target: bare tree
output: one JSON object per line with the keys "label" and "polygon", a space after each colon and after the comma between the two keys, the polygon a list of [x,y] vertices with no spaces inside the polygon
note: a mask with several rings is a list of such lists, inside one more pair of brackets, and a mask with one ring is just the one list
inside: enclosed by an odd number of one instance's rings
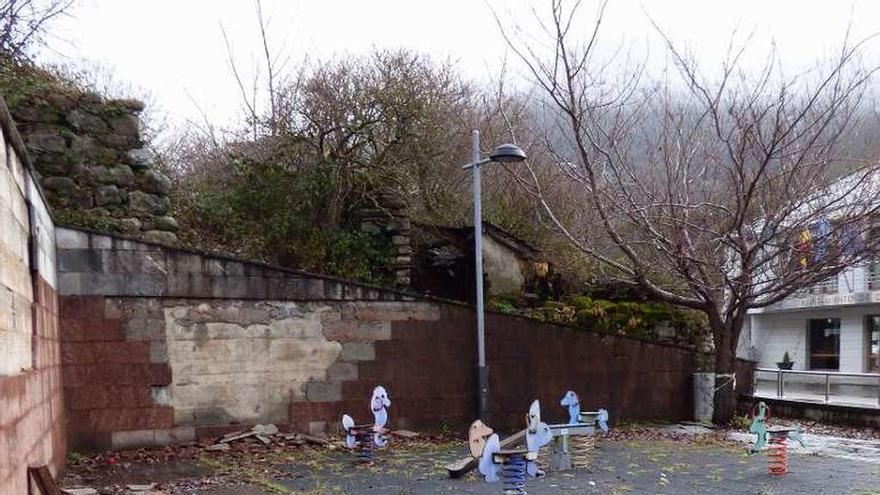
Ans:
{"label": "bare tree", "polygon": [[49,22],[69,11],[76,0],[1,0],[0,5],[0,51],[15,60],[26,58],[28,48],[36,42],[40,42]]}
{"label": "bare tree", "polygon": [[852,124],[874,68],[866,69],[858,62],[863,43],[850,43],[848,35],[833,60],[794,77],[783,77],[772,52],[762,70],[750,75],[741,61],[748,42],[732,43],[720,71],[708,76],[658,29],[674,64],[676,80],[647,84],[639,63],[619,78],[608,78],[621,63],[615,56],[600,58],[599,33],[605,7],[603,2],[585,40],[575,39],[578,8],[553,0],[551,21],[544,26],[550,43],[507,41],[524,63],[555,116],[537,134],[553,158],[547,165],[557,171],[553,180],[568,183],[577,191],[581,214],[562,218],[557,212],[569,206],[555,199],[531,162],[518,177],[557,230],[574,246],[604,268],[608,277],[640,288],[657,299],[706,313],[713,337],[716,373],[720,376],[715,396],[715,422],[727,423],[736,409],[732,383],[738,340],[749,311],[774,304],[871,257],[877,249],[876,240],[868,234],[877,206],[878,179],[874,164],[839,159],[838,145]]}
{"label": "bare tree", "polygon": [[[262,78],[258,67],[254,68],[253,80],[248,89],[234,56],[232,44],[224,25],[220,22],[220,30],[224,41],[229,67],[238,88],[252,139],[256,139],[262,135],[276,136],[286,124],[283,120],[284,109],[280,108],[282,95],[282,89],[296,84],[297,80],[291,81],[286,71],[289,60],[283,48],[272,50],[268,31],[271,19],[264,14],[261,0],[256,0],[255,4],[257,23],[260,35],[261,64],[265,66],[266,76]],[[263,98],[268,109],[264,112],[261,105]],[[302,75],[301,71],[293,74],[296,78]],[[265,88],[262,86],[265,78]]]}

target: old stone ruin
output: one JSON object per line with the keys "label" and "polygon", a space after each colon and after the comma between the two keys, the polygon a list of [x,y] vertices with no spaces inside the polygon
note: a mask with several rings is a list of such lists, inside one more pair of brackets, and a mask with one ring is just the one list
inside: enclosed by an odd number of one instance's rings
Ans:
{"label": "old stone ruin", "polygon": [[35,167],[41,185],[59,223],[126,235],[147,241],[170,245],[177,243],[177,222],[169,215],[171,180],[157,169],[155,155],[146,148],[141,132],[140,112],[145,108],[143,102],[126,99],[105,99],[93,92],[83,91],[35,70],[31,73],[0,77],[0,90],[5,98]]}

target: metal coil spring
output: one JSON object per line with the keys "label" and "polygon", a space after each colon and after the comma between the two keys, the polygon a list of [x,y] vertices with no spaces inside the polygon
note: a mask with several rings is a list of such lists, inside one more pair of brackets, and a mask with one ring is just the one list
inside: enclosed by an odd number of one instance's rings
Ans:
{"label": "metal coil spring", "polygon": [[358,462],[368,463],[372,463],[373,459],[374,448],[372,434],[368,431],[364,432],[358,432],[355,436],[357,444],[355,448]]}
{"label": "metal coil spring", "polygon": [[538,457],[535,462],[539,470],[543,471],[547,471],[550,466],[550,460],[549,460],[553,450],[553,442],[540,448],[538,453]]}
{"label": "metal coil spring", "polygon": [[788,473],[787,444],[787,438],[773,438],[769,440],[767,451],[768,467],[768,474],[776,476],[784,475]]}
{"label": "metal coil spring", "polygon": [[587,469],[592,463],[593,454],[595,449],[595,439],[593,435],[572,435],[569,440],[571,460],[571,464],[574,469]]}
{"label": "metal coil spring", "polygon": [[527,471],[527,463],[525,458],[521,456],[515,455],[508,458],[502,466],[503,493],[506,495],[526,495],[525,486]]}

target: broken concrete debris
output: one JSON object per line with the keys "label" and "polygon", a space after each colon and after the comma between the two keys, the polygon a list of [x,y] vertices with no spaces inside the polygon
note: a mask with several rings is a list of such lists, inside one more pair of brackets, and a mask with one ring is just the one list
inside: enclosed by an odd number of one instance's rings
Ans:
{"label": "broken concrete debris", "polygon": [[252,431],[259,435],[265,436],[277,434],[279,431],[277,427],[273,424],[269,424],[265,425],[257,424],[252,429]]}
{"label": "broken concrete debris", "polygon": [[253,438],[267,447],[271,447],[273,443],[277,443],[282,440],[288,443],[298,446],[307,444],[325,446],[329,445],[329,440],[324,438],[297,433],[281,433],[275,424],[258,424],[248,430],[242,430],[229,433],[219,438],[216,443],[210,446],[206,447],[206,450],[215,451],[221,451],[230,450],[230,443],[236,442],[248,439]]}
{"label": "broken concrete debris", "polygon": [[148,484],[128,484],[126,487],[129,493],[134,494],[142,494],[146,493],[151,492],[156,488],[156,483],[152,483]]}
{"label": "broken concrete debris", "polygon": [[[253,443],[259,442],[269,449],[274,444],[300,446],[308,445],[335,448],[328,438],[294,432],[290,433],[281,432],[275,424],[258,424],[247,430],[241,430],[228,433],[220,437],[215,443],[204,448],[208,451],[227,451],[231,449],[230,444],[245,441]],[[412,439],[418,437],[418,433],[406,430],[388,431],[392,435],[404,439]]]}

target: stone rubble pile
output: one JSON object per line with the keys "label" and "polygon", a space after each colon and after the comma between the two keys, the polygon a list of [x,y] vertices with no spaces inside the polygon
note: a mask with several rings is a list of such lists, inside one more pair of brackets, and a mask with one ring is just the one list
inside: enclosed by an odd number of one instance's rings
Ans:
{"label": "stone rubble pile", "polygon": [[238,442],[245,442],[251,444],[261,444],[269,449],[275,446],[281,447],[310,445],[327,446],[331,445],[328,439],[297,433],[283,433],[273,424],[262,425],[258,424],[248,430],[241,430],[229,433],[219,438],[216,443],[204,448],[209,451],[226,451],[232,448],[230,444]]}

